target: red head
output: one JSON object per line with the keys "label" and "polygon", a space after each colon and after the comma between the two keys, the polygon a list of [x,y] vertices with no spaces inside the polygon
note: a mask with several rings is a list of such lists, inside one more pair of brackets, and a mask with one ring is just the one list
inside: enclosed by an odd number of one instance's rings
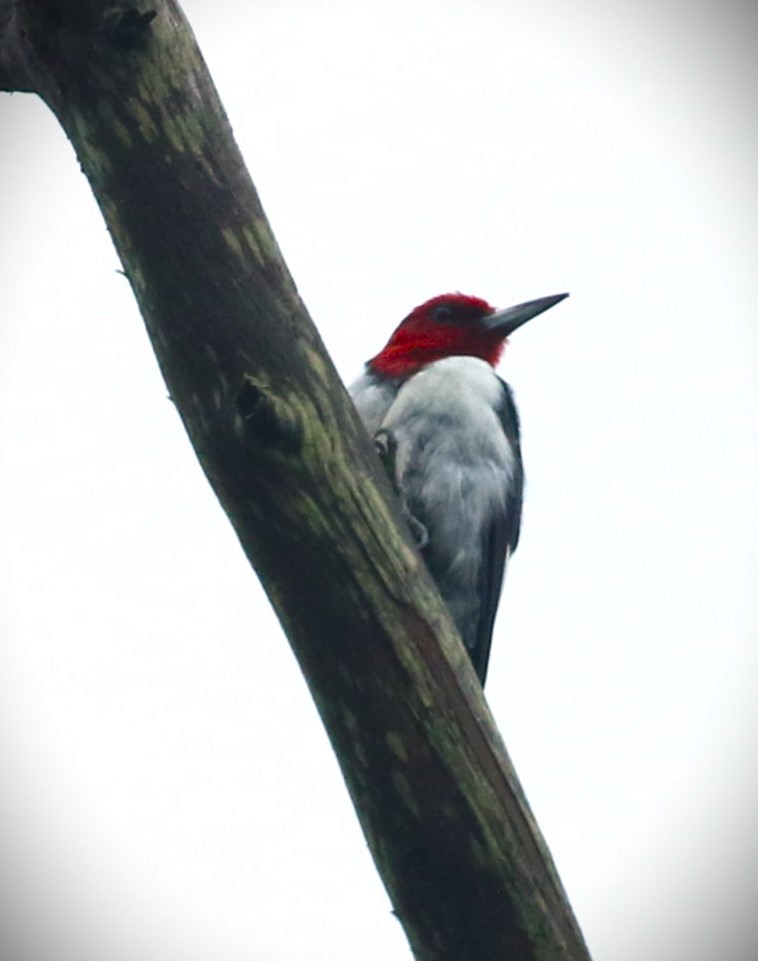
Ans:
{"label": "red head", "polygon": [[458,293],[437,296],[416,307],[399,325],[382,351],[369,361],[369,367],[378,373],[392,377],[410,376],[429,364],[450,356],[471,356],[480,358],[494,366],[499,361],[510,333],[527,320],[563,299],[567,294],[544,298],[498,312],[484,300]]}

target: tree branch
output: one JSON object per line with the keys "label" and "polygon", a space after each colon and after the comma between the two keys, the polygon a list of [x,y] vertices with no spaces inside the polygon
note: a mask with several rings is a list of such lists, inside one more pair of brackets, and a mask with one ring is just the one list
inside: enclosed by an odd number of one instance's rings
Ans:
{"label": "tree branch", "polygon": [[19,33],[19,12],[17,3],[0,0],[0,91],[9,92],[34,92],[34,87],[25,58],[28,48]]}
{"label": "tree branch", "polygon": [[77,152],[133,288],[168,389],[205,471],[286,630],[330,737],[368,842],[416,958],[426,961],[586,961],[589,955],[458,636],[408,535],[375,454],[287,271],[188,24],[173,0],[152,0],[139,6],[93,0],[18,0],[0,22],[0,85],[35,90],[54,111]]}

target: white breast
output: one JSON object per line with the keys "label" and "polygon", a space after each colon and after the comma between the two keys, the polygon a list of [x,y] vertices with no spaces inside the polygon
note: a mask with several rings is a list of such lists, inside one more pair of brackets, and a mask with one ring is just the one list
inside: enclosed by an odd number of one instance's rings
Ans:
{"label": "white breast", "polygon": [[[503,401],[504,386],[489,364],[477,358],[457,356],[445,359],[430,365],[409,379],[400,389],[380,425],[397,437],[399,458],[418,456],[420,451],[425,451],[424,460],[433,460],[449,469],[457,467],[468,470],[475,466],[487,473],[488,466],[496,466],[501,479],[497,490],[502,490],[503,475],[508,479],[512,476],[516,465],[514,452],[504,433],[500,417]],[[401,478],[407,465],[401,461],[395,464]]]}

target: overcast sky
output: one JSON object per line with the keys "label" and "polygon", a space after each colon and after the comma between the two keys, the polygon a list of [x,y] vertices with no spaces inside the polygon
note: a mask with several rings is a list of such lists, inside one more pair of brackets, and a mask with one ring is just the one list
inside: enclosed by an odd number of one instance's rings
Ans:
{"label": "overcast sky", "polygon": [[[510,567],[494,639],[487,695],[596,961],[754,960],[749,950],[758,846],[757,690],[758,441],[756,13],[731,3],[532,2],[280,3],[187,0],[184,4],[299,290],[344,378],[351,380],[411,307],[435,294],[458,289],[503,305],[568,289],[572,298],[517,332],[500,367],[521,406],[528,483],[521,545]],[[54,117],[32,96],[0,98],[0,309],[0,766],[1,923],[14,961],[387,961],[411,956],[367,851],[332,753],[293,656],[195,459],[162,383],[141,320],[87,183]]]}

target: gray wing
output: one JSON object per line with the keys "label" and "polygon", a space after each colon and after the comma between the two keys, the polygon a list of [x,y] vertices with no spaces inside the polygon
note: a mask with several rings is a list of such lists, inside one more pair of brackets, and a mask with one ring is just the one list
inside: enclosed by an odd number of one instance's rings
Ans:
{"label": "gray wing", "polygon": [[348,388],[352,399],[369,434],[373,436],[380,427],[384,418],[394,401],[400,386],[400,380],[394,379],[377,377],[367,366],[362,373]]}

